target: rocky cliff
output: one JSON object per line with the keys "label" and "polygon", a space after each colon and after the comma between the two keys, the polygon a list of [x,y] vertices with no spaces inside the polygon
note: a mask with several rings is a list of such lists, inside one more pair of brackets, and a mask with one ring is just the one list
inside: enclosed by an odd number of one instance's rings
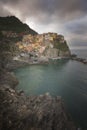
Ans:
{"label": "rocky cliff", "polygon": [[[47,60],[46,61],[53,58],[60,58],[58,57],[65,58],[69,58],[71,55],[69,48],[65,39],[63,38],[65,37],[56,33],[52,33],[48,32],[50,33],[39,34],[34,36],[30,35],[24,35],[22,40],[21,42],[17,42],[16,44],[20,51],[20,53],[16,58],[17,60],[17,58],[21,60],[25,60],[29,61],[30,60],[39,61],[43,59]],[[43,57],[45,58],[42,58]]]}
{"label": "rocky cliff", "polygon": [[54,98],[52,97],[47,93],[43,95],[37,96],[32,96],[26,97],[23,92],[24,91],[18,92],[14,89],[13,89],[18,82],[13,73],[11,73],[4,71],[0,76],[0,115],[0,130],[76,130],[76,128],[70,116],[66,110],[64,106],[63,99],[62,101],[61,97],[56,97]]}
{"label": "rocky cliff", "polygon": [[49,33],[45,35],[49,36],[45,38],[48,38],[46,44],[47,45],[44,55],[50,58],[51,58],[62,57],[60,58],[65,57],[70,57],[71,53],[70,55],[70,51],[67,43],[65,39],[64,40],[64,36],[54,33]]}

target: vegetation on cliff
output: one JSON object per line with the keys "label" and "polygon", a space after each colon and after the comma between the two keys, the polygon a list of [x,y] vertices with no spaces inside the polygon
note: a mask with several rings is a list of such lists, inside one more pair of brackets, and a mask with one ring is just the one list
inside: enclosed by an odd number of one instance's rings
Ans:
{"label": "vegetation on cliff", "polygon": [[22,23],[17,17],[13,16],[10,16],[6,17],[0,17],[0,31],[12,31],[17,33],[21,33],[26,32],[28,34],[37,34],[37,32],[36,32],[30,28],[27,24]]}
{"label": "vegetation on cliff", "polygon": [[59,40],[57,41],[58,40],[54,41],[54,48],[56,48],[62,51],[66,51],[70,49],[69,48],[66,41],[65,40],[63,44],[61,44],[61,42]]}

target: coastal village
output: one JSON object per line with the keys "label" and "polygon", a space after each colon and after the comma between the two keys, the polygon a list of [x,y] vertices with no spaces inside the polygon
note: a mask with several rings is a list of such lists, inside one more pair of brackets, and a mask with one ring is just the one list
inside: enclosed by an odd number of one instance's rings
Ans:
{"label": "coastal village", "polygon": [[[63,47],[63,45],[66,46],[67,50],[65,51],[64,56],[66,52],[66,56],[69,56],[70,55],[70,51],[69,53],[68,47],[64,38],[64,36],[60,35],[56,34],[58,33],[52,33],[50,32],[48,33],[34,35],[28,34],[30,35],[25,35],[23,36],[22,41],[17,42],[16,45],[18,47],[20,51],[20,55],[19,55],[13,58],[16,60],[19,59],[25,60],[23,59],[27,60],[26,59],[31,61],[36,62],[39,60],[40,61],[48,61],[49,58],[57,58],[61,56],[62,58],[63,54],[61,52],[63,52],[59,49],[61,48],[58,48],[56,44],[58,43],[62,45]],[[68,52],[66,51],[68,50]],[[60,52],[60,55],[59,53]]]}
{"label": "coastal village", "polygon": [[[70,51],[67,44],[65,38],[64,40],[64,36],[59,34],[50,32],[46,33],[33,35],[31,34],[27,34],[27,32],[15,33],[17,32],[9,31],[4,31],[4,30],[0,33],[4,34],[2,35],[9,39],[12,38],[16,39],[17,38],[22,38],[22,40],[19,40],[19,41],[14,44],[16,44],[16,48],[18,48],[18,52],[19,51],[16,56],[13,57],[13,60],[20,61],[22,61],[30,63],[42,63],[49,62],[49,59],[54,59],[54,60],[56,59],[69,58],[71,56],[72,61],[73,60],[75,60],[81,62],[85,64],[87,64],[87,60],[82,58],[79,58],[75,56],[73,58],[73,54],[72,57],[70,53]],[[60,43],[61,46],[65,48],[67,49],[63,51],[59,50],[62,48],[60,48],[58,43]],[[56,44],[58,46],[55,46],[55,42]],[[48,53],[47,51],[48,49]]]}
{"label": "coastal village", "polygon": [[2,35],[8,38],[14,38],[23,37],[26,33],[27,35],[27,32],[15,33],[17,32],[9,31],[3,31],[5,30],[1,31]]}
{"label": "coastal village", "polygon": [[52,44],[55,39],[58,40],[60,40],[61,43],[64,43],[64,37],[61,35],[57,35],[57,33],[43,33],[45,34],[34,35],[36,36],[30,35],[32,34],[26,35],[24,36],[22,42],[17,43],[17,44],[21,50],[22,49],[23,49],[28,52],[35,51],[39,51],[39,53],[41,53],[46,49],[44,48],[48,45],[49,47],[49,44],[51,48],[53,48],[53,44]]}

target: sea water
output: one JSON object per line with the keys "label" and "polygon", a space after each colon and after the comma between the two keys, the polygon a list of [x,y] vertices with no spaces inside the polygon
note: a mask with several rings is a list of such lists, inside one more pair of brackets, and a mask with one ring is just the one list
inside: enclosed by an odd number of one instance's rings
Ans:
{"label": "sea water", "polygon": [[[19,84],[17,88],[19,90],[24,90],[27,96],[28,95],[36,95],[43,94],[47,92],[48,92],[53,96],[61,96],[63,99],[69,112],[71,113],[73,119],[79,127],[82,127],[87,128],[87,65],[85,65],[82,63],[76,61],[68,60],[59,60],[57,61],[49,63],[51,64],[45,65],[32,65],[22,68],[16,70],[15,73],[17,77],[19,80]],[[86,55],[83,56],[86,58]]]}

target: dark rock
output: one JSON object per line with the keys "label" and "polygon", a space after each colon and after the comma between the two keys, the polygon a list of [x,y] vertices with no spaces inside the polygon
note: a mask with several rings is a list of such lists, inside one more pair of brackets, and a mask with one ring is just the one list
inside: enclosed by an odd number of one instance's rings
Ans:
{"label": "dark rock", "polygon": [[6,86],[11,86],[13,88],[19,83],[13,72],[12,73],[10,72],[5,72],[7,71],[3,72],[0,74],[0,84],[6,84]]}
{"label": "dark rock", "polygon": [[76,57],[73,57],[70,59],[75,60],[82,63],[87,65],[87,59],[80,58]]}
{"label": "dark rock", "polygon": [[[0,86],[0,130],[76,130],[76,128],[71,118],[67,112],[64,106],[64,104],[61,98],[62,97],[56,97],[54,98],[49,95],[49,93],[43,94],[45,95],[36,96],[32,96],[26,97],[23,92],[23,94],[19,94],[17,91],[10,87],[11,83],[5,81],[6,80],[10,79],[4,78],[5,83]],[[21,91],[20,93],[22,93]],[[9,76],[9,73],[8,74]],[[12,77],[12,74],[11,75]]]}
{"label": "dark rock", "polygon": [[12,60],[11,62],[6,65],[6,69],[10,71],[14,70],[18,68],[23,67],[29,65],[29,63],[21,61],[16,61]]}

